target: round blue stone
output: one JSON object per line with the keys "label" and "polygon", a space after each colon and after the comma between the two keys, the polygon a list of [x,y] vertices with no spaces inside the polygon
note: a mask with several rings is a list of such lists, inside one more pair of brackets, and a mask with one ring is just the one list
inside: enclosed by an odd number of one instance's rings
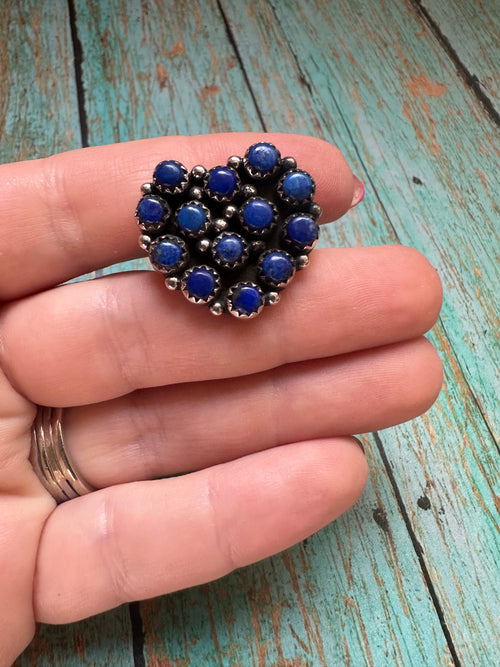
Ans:
{"label": "round blue stone", "polygon": [[276,251],[266,255],[262,262],[262,274],[269,280],[277,284],[286,282],[290,278],[293,273],[293,264],[290,258],[283,252]]}
{"label": "round blue stone", "polygon": [[278,162],[279,156],[277,149],[271,144],[263,142],[253,144],[248,153],[248,162],[253,169],[261,173],[267,173],[272,171]]}
{"label": "round blue stone", "polygon": [[313,183],[311,178],[308,174],[301,172],[293,172],[285,176],[282,187],[284,195],[298,201],[302,201],[309,198],[313,191]]}
{"label": "round blue stone", "polygon": [[181,247],[175,243],[170,241],[163,241],[156,244],[155,245],[151,253],[151,257],[154,263],[165,267],[170,268],[179,263],[183,255],[183,251]]}
{"label": "round blue stone", "polygon": [[262,298],[261,294],[257,288],[252,286],[242,286],[235,289],[231,298],[232,305],[240,314],[250,315],[258,310],[262,303]]}
{"label": "round blue stone", "polygon": [[215,247],[215,253],[219,259],[225,262],[232,263],[239,261],[242,258],[244,247],[242,240],[238,236],[232,235],[230,236],[225,236],[218,241]]}
{"label": "round blue stone", "polygon": [[206,214],[202,207],[196,204],[187,204],[182,206],[177,213],[177,220],[182,230],[188,233],[195,233],[202,229],[206,222],[207,218]]}
{"label": "round blue stone", "polygon": [[304,215],[294,215],[288,222],[286,228],[286,235],[292,242],[300,246],[310,246],[318,237],[318,230],[317,225],[311,217]]}
{"label": "round blue stone", "polygon": [[274,219],[274,212],[272,206],[266,200],[258,199],[250,200],[244,207],[243,212],[243,219],[246,225],[252,229],[261,230],[270,227]]}
{"label": "round blue stone", "polygon": [[230,168],[224,167],[216,167],[210,171],[207,182],[208,188],[213,195],[217,195],[225,197],[231,196],[236,189],[238,180],[236,175]]}
{"label": "round blue stone", "polygon": [[148,197],[143,197],[140,201],[137,207],[137,214],[141,222],[152,224],[160,223],[168,211],[168,209],[166,205],[156,198]]}
{"label": "round blue stone", "polygon": [[154,179],[159,185],[168,188],[174,188],[180,185],[184,179],[184,173],[180,165],[176,161],[170,160],[160,162],[157,166],[154,173]]}
{"label": "round blue stone", "polygon": [[189,294],[189,296],[201,299],[206,299],[213,294],[216,284],[216,280],[214,275],[206,269],[199,268],[193,270],[188,277],[186,283],[186,288]]}

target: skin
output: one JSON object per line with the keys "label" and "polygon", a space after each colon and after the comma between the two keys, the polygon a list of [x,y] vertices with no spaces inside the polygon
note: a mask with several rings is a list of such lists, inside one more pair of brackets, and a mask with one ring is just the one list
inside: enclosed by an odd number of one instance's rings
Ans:
{"label": "skin", "polygon": [[[402,246],[317,250],[308,269],[298,274],[279,305],[251,321],[211,317],[206,309],[193,307],[179,294],[167,293],[159,274],[136,271],[57,288],[60,283],[93,269],[138,256],[138,232],[132,217],[142,182],[148,181],[155,163],[170,156],[191,166],[223,164],[229,155],[242,153],[262,135],[228,134],[191,138],[171,137],[75,151],[45,159],[0,166],[0,656],[0,665],[9,665],[33,638],[36,622],[69,623],[122,604],[206,582],[289,547],[338,517],[358,499],[366,482],[367,466],[362,449],[351,435],[397,424],[423,413],[435,400],[442,382],[441,362],[423,334],[436,322],[443,294],[437,273],[421,254]],[[99,490],[58,506],[42,487],[29,463],[30,435],[37,404],[63,407],[66,449],[83,477]],[[337,148],[311,137],[268,135],[269,139],[317,179],[317,200],[324,210],[323,222],[338,218],[360,199],[360,185]],[[23,237],[13,243],[12,212]],[[190,474],[168,479],[157,478],[181,472]]]}

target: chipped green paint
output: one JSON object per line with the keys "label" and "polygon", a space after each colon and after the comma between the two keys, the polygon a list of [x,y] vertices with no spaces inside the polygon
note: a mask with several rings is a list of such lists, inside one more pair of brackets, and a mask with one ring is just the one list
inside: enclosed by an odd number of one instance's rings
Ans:
{"label": "chipped green paint", "polygon": [[[498,444],[499,292],[498,130],[425,21],[418,7],[423,4],[468,69],[478,76],[493,105],[498,89],[491,82],[500,47],[490,40],[499,31],[488,3],[466,0],[451,12],[444,0],[428,3],[366,0],[208,1],[203,3],[75,0],[76,26],[82,50],[83,92],[90,145],[172,133],[190,134],[220,130],[263,129],[318,134],[338,144],[367,184],[366,201],[323,236],[325,246],[404,242],[422,250],[439,270],[447,290],[442,319],[431,336],[445,363],[446,386],[436,407],[423,418],[365,439],[371,466],[370,482],[359,504],[333,524],[293,549],[214,583],[140,604],[146,665],[330,666],[335,665],[453,665],[453,652],[464,665],[491,665],[500,651],[497,624],[500,614]],[[3,162],[78,147],[80,134],[70,26],[66,2],[9,1],[0,10],[8,47],[0,56],[0,149]],[[131,617],[126,606],[96,618],[65,627],[41,626],[32,645],[17,662],[18,667],[54,665],[133,665]],[[443,631],[435,603],[442,611],[448,634]]]}

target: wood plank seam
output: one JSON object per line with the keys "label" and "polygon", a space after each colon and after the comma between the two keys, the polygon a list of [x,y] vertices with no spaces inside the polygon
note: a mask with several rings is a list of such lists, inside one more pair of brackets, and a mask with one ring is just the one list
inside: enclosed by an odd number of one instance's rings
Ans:
{"label": "wood plank seam", "polygon": [[81,138],[82,147],[88,147],[88,128],[85,101],[85,93],[83,83],[83,70],[82,66],[83,58],[83,50],[81,42],[79,38],[76,17],[76,12],[74,4],[74,0],[68,0],[68,4],[69,24],[73,51],[75,80]]}

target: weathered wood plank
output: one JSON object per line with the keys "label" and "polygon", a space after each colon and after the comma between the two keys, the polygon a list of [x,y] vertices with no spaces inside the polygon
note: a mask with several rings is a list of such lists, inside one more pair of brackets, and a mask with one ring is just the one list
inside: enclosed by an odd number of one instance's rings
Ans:
{"label": "weathered wood plank", "polygon": [[497,0],[462,0],[456,3],[450,3],[445,0],[416,0],[453,51],[453,56],[457,58],[495,110],[500,115],[500,72],[498,48],[500,41],[500,7]]}
{"label": "weathered wood plank", "polygon": [[20,2],[16,0],[5,0],[0,5],[0,28],[2,37],[0,55],[0,163],[45,156],[52,153],[80,147],[80,132],[73,67],[73,54],[66,2],[27,0]]}
{"label": "weathered wood plank", "polygon": [[[353,214],[354,226],[351,231],[345,225],[334,227],[328,236],[335,244],[376,243],[399,240],[422,249],[440,269],[447,290],[443,319],[454,353],[442,327],[438,329],[438,344],[444,355],[449,383],[438,408],[426,418],[384,434],[386,450],[418,540],[424,545],[426,559],[456,645],[465,664],[485,664],[498,650],[496,623],[499,596],[496,557],[498,543],[496,498],[498,494],[495,443],[475,403],[478,397],[490,426],[497,426],[498,347],[494,315],[497,302],[498,209],[492,195],[498,179],[494,156],[498,151],[497,135],[478,103],[455,74],[454,69],[424,25],[418,22],[410,7],[364,3],[335,4],[329,3],[273,3],[275,16],[265,3],[253,3],[244,20],[236,2],[223,2],[244,61],[251,63],[250,82],[267,126],[274,130],[284,127],[322,135],[338,143],[369,181],[367,202]],[[310,92],[310,103],[301,107],[302,97],[297,91],[299,83]],[[284,54],[281,28],[289,41],[294,58]],[[434,523],[433,539],[428,539],[429,523]],[[423,511],[418,502],[425,508],[430,501],[433,513]],[[483,545],[478,556],[477,539]],[[486,189],[483,174],[489,174]],[[481,361],[477,365],[473,348]]]}

